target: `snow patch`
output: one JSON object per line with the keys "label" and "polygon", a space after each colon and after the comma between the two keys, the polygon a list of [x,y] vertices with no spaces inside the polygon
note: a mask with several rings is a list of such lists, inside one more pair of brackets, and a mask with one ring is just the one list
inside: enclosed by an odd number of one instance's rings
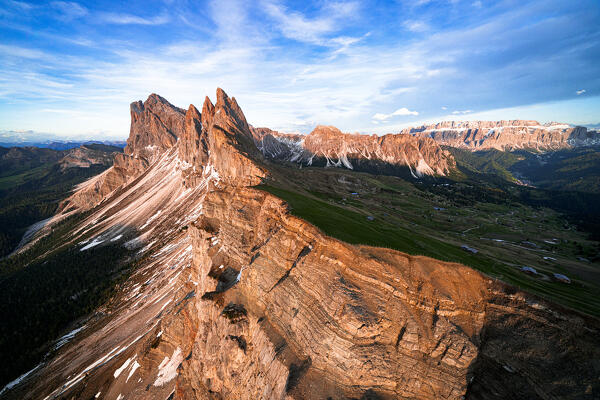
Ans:
{"label": "snow patch", "polygon": [[161,210],[158,210],[157,212],[146,221],[146,223],[139,228],[141,230],[145,228],[151,223],[161,214]]}
{"label": "snow patch", "polygon": [[131,362],[135,357],[135,356],[133,357],[128,359],[123,363],[121,367],[117,369],[114,373],[114,377],[116,378],[128,367]]}
{"label": "snow patch", "polygon": [[60,348],[70,340],[79,332],[85,328],[85,325],[81,327],[76,329],[59,338],[54,348],[55,350]]}
{"label": "snow patch", "polygon": [[123,237],[123,236],[124,235],[120,234],[119,235],[111,239],[110,241],[113,242],[117,241]]}
{"label": "snow patch", "polygon": [[20,383],[28,376],[40,367],[43,364],[39,364],[38,366],[20,376],[6,385],[0,392],[0,396],[1,395],[5,392],[11,389]]}
{"label": "snow patch", "polygon": [[126,382],[130,379],[135,372],[140,366],[140,364],[136,361],[134,361],[134,364],[132,366],[128,376],[126,380]]}
{"label": "snow patch", "polygon": [[156,386],[161,386],[175,378],[177,375],[177,369],[179,365],[183,359],[183,356],[180,348],[178,346],[171,358],[165,357],[161,363],[158,368],[159,369],[157,377],[153,385]]}
{"label": "snow patch", "polygon": [[97,238],[94,238],[92,242],[81,248],[80,251],[84,251],[89,249],[100,244],[104,241]]}

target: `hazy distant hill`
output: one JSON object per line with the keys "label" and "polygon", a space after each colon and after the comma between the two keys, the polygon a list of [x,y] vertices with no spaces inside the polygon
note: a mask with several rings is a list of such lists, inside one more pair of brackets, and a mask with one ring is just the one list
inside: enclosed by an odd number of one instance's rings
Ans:
{"label": "hazy distant hill", "polygon": [[60,200],[66,197],[75,185],[101,172],[112,165],[114,154],[122,152],[122,148],[103,144],[91,144],[66,150],[55,150],[47,148],[27,147],[0,147],[0,258],[13,251],[30,225],[53,215]]}

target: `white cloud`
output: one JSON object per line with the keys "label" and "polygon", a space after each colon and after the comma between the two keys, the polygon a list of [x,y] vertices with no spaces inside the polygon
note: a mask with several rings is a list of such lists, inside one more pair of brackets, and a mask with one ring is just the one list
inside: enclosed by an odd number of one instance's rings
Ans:
{"label": "white cloud", "polygon": [[580,89],[582,90],[577,90],[576,92],[576,96],[577,94],[578,96],[583,94],[587,91],[584,89]]}
{"label": "white cloud", "polygon": [[159,15],[152,17],[144,17],[128,14],[106,13],[101,15],[101,21],[111,24],[119,24],[124,25],[128,24],[147,25],[161,25],[166,23],[170,21],[169,15]]}
{"label": "white cloud", "polygon": [[68,21],[78,18],[82,17],[88,14],[88,10],[86,8],[75,2],[61,1],[54,1],[50,3],[52,7],[56,9],[60,13],[58,17],[63,20]]}
{"label": "white cloud", "polygon": [[373,115],[372,119],[378,121],[386,121],[394,117],[395,116],[417,116],[419,113],[416,111],[412,111],[404,107],[398,109],[392,113],[389,114],[377,113]]}
{"label": "white cloud", "polygon": [[406,108],[401,108],[392,113],[392,116],[404,116],[413,115],[415,116],[419,114],[417,111],[411,111]]}
{"label": "white cloud", "polygon": [[430,27],[426,22],[422,21],[407,21],[404,23],[404,27],[410,31],[415,32],[424,32],[430,30]]}
{"label": "white cloud", "polygon": [[452,112],[453,115],[462,115],[467,114],[472,112],[472,110],[457,110]]}
{"label": "white cloud", "polygon": [[[342,29],[344,25],[354,18],[358,10],[358,3],[354,2],[330,2],[325,4],[318,16],[311,18],[307,17],[299,12],[289,10],[277,0],[264,0],[262,3],[265,13],[269,16],[277,23],[277,27],[285,37],[302,42],[323,45],[331,44],[327,36]],[[360,39],[341,37],[333,39],[333,43],[343,41],[345,45],[352,44],[347,41],[356,41]]]}
{"label": "white cloud", "polygon": [[446,106],[442,106],[441,109],[443,110],[447,110],[447,107]]}

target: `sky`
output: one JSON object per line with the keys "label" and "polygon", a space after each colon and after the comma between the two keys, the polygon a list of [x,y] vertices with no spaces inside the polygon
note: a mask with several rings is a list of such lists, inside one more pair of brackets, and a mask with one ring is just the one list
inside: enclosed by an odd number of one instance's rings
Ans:
{"label": "sky", "polygon": [[192,103],[200,108],[206,95],[214,99],[217,86],[236,98],[251,124],[289,132],[309,133],[317,124],[334,125],[347,132],[382,133],[395,132],[405,127],[445,120],[467,120],[532,119],[588,125],[600,123],[600,0],[449,0],[343,1],[226,0],[32,1],[0,0],[0,132],[29,130],[68,138],[125,139],[129,132],[129,104],[156,92],[183,109]]}

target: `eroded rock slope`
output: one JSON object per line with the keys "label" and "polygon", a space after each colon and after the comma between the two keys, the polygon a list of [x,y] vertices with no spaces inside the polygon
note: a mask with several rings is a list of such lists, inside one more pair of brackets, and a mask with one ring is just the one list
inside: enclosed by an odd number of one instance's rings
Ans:
{"label": "eroded rock slope", "polygon": [[344,133],[332,126],[317,126],[311,133],[305,136],[296,134],[284,134],[265,128],[251,128],[257,146],[266,158],[309,166],[340,167],[378,173],[394,174],[395,170],[406,168],[414,178],[437,175],[446,176],[455,165],[452,155],[443,149],[431,138],[418,138],[411,135],[399,134],[390,134],[382,136]]}
{"label": "eroded rock slope", "polygon": [[[85,220],[73,231],[72,239],[82,250],[115,242],[130,248],[139,265],[115,298],[76,332],[65,337],[54,356],[2,394],[8,398],[30,399],[77,398],[136,399],[337,399],[361,398],[408,399],[593,398],[599,394],[598,367],[600,352],[597,321],[540,301],[488,278],[465,266],[380,248],[350,245],[323,235],[317,228],[290,214],[285,202],[252,186],[268,175],[268,164],[254,144],[253,135],[236,101],[219,89],[215,106],[207,98],[201,112],[191,105],[185,113],[157,97],[132,105],[132,133],[123,163],[81,187],[65,204],[63,213],[87,211]],[[151,111],[159,99],[163,113]],[[148,122],[139,125],[141,108]]]}

